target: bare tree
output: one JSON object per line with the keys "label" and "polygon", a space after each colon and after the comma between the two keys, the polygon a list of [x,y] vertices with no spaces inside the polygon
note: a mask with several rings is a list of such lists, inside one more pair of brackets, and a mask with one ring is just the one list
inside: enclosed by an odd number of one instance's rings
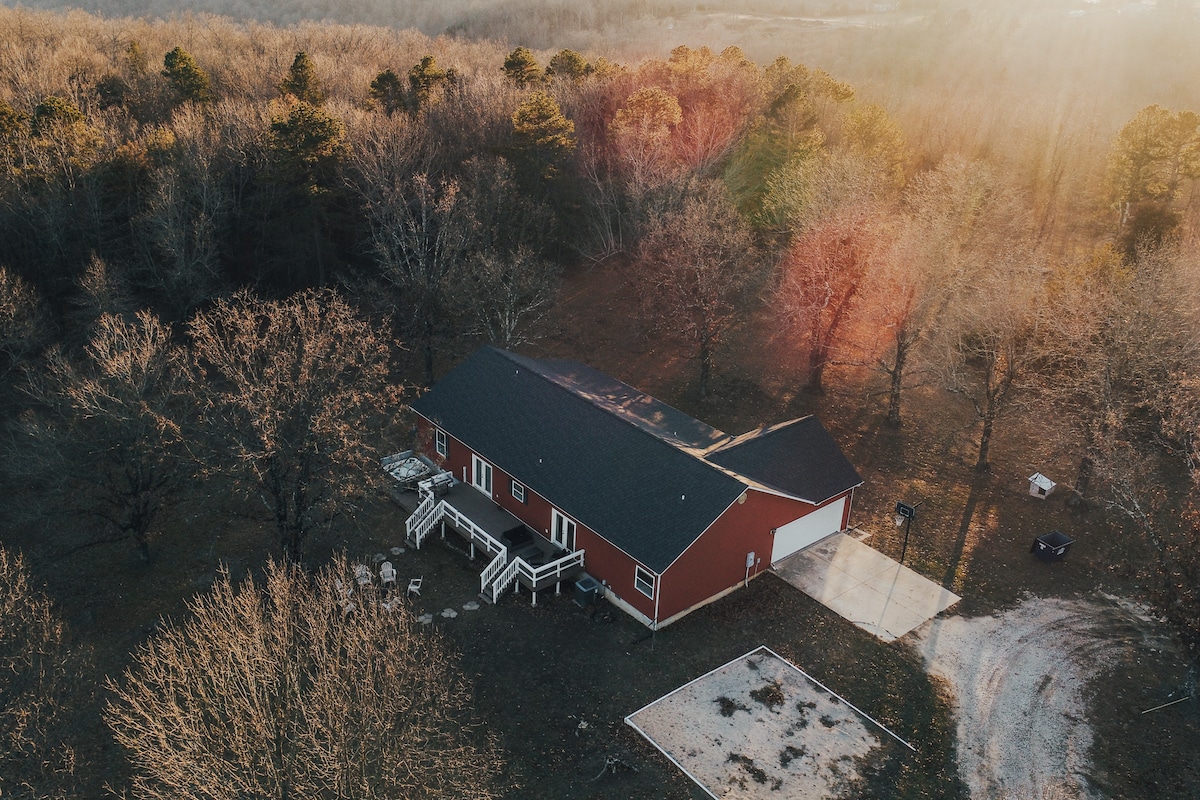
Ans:
{"label": "bare tree", "polygon": [[883,248],[885,219],[877,209],[867,205],[848,204],[837,208],[811,224],[791,245],[781,261],[774,299],[783,324],[803,337],[808,350],[808,372],[806,388],[815,392],[822,392],[824,371],[834,359],[841,343],[840,337],[850,318],[867,276],[875,268]]}
{"label": "bare tree", "polygon": [[736,318],[749,294],[757,288],[763,271],[758,268],[754,244],[747,225],[738,214],[722,184],[715,182],[696,186],[678,210],[651,221],[639,246],[636,281],[642,286],[643,312],[655,328],[687,343],[699,365],[699,395],[707,396],[716,348]]}
{"label": "bare tree", "polygon": [[43,370],[34,372],[27,390],[36,406],[19,420],[12,445],[10,470],[43,487],[57,487],[69,513],[101,521],[108,534],[89,540],[82,546],[128,540],[147,561],[159,513],[178,488],[183,469],[180,459],[182,439],[179,423],[185,394],[182,351],[172,343],[169,328],[146,310],[128,318],[104,313],[97,321],[91,338],[77,359],[58,346],[49,352]]}
{"label": "bare tree", "polygon": [[865,315],[877,324],[871,326],[884,341],[881,347],[876,345],[878,369],[889,377],[887,424],[897,427],[901,424],[901,396],[911,360],[952,302],[987,265],[986,251],[991,245],[995,219],[1014,214],[1010,196],[998,191],[994,174],[983,164],[951,156],[934,170],[913,177],[904,196],[902,210],[892,222],[887,233],[888,243],[873,268],[867,272],[862,300]]}
{"label": "bare tree", "polygon": [[232,205],[230,182],[221,161],[221,145],[219,131],[205,112],[193,105],[185,105],[174,112],[170,134],[164,136],[169,155],[162,166],[150,174],[144,210],[133,219],[133,227],[143,259],[138,284],[154,288],[173,318],[180,319],[215,292],[222,284],[221,250]]}
{"label": "bare tree", "polygon": [[347,501],[370,485],[377,471],[371,423],[386,414],[396,394],[389,386],[390,342],[335,292],[309,290],[280,301],[262,300],[245,291],[216,302],[212,309],[198,314],[189,323],[195,369],[195,389],[207,433],[196,446],[207,469],[230,475],[243,492],[259,495],[273,517],[285,556],[298,560],[309,531],[345,510]]}
{"label": "bare tree", "polygon": [[[1191,275],[1188,257],[1178,246],[1142,251],[1131,266],[1111,245],[1096,249],[1089,257],[1059,270],[1050,293],[1050,312],[1046,315],[1047,351],[1053,359],[1054,375],[1038,385],[1040,393],[1062,410],[1081,449],[1072,504],[1088,501],[1093,470],[1105,460],[1115,441],[1127,438],[1152,441],[1161,436],[1155,425],[1171,416],[1185,420],[1187,376],[1200,368],[1200,287]],[[1182,452],[1187,453],[1186,440],[1181,440]]]}
{"label": "bare tree", "polygon": [[1007,250],[995,252],[986,272],[975,279],[970,288],[956,299],[945,320],[945,328],[941,331],[939,364],[946,388],[967,398],[982,426],[975,470],[984,471],[989,468],[989,449],[996,422],[1009,407],[1014,393],[1033,377],[1032,373],[1042,355],[1038,343],[1044,320],[1044,289],[1048,273],[1030,241],[1008,241]]}
{"label": "bare tree", "polygon": [[1171,390],[1165,394],[1166,406],[1163,430],[1175,446],[1174,450],[1185,458],[1191,478],[1191,487],[1181,519],[1182,529],[1167,545],[1161,584],[1165,590],[1158,599],[1158,604],[1178,632],[1194,670],[1200,667],[1200,353],[1195,353],[1188,372],[1177,374]]}
{"label": "bare tree", "polygon": [[537,201],[519,188],[514,170],[504,158],[474,158],[465,165],[466,179],[462,187],[477,224],[472,256],[458,273],[453,290],[452,302],[463,333],[482,336],[494,344],[509,348],[525,341],[531,324],[545,313],[558,287],[560,268],[542,255],[545,244],[553,235],[556,219],[547,204]]}
{"label": "bare tree", "polygon": [[439,334],[448,320],[465,265],[477,246],[479,223],[459,181],[416,170],[421,158],[410,131],[395,125],[381,135],[367,139],[355,154],[355,188],[364,202],[371,231],[371,246],[378,262],[381,280],[395,295],[398,305],[409,315],[423,355],[426,385],[432,385],[435,373],[435,351]]}
{"label": "bare tree", "polygon": [[1051,286],[1052,305],[1048,329],[1058,344],[1053,374],[1047,375],[1040,390],[1070,420],[1081,454],[1072,504],[1098,504],[1130,524],[1125,539],[1116,543],[1128,550],[1122,566],[1136,576],[1145,595],[1176,633],[1192,665],[1192,682],[1200,662],[1200,378],[1200,280],[1194,270],[1194,254],[1178,245],[1141,251],[1131,265],[1112,246],[1101,248],[1079,263],[1067,265]]}
{"label": "bare tree", "polygon": [[0,796],[22,800],[55,800],[78,796],[75,778],[75,757],[67,726],[74,696],[81,688],[80,678],[87,653],[69,643],[66,630],[51,602],[32,586],[23,558],[0,545]]}
{"label": "bare tree", "polygon": [[468,321],[468,329],[471,333],[483,335],[488,341],[501,347],[510,348],[525,342],[531,325],[543,316],[553,298],[559,270],[550,262],[538,257],[522,245],[511,256],[492,251],[480,254],[466,271],[461,295]]}
{"label": "bare tree", "polygon": [[138,770],[132,785],[138,797],[178,800],[233,800],[241,797],[359,799],[407,797],[448,798],[489,798],[502,761],[494,740],[478,725],[471,703],[471,690],[442,637],[418,625],[406,600],[386,597],[372,586],[360,587],[343,556],[311,578],[298,565],[269,562],[262,586],[249,579],[237,587],[224,571],[210,592],[190,602],[191,617],[181,623],[168,623],[139,651],[106,710],[106,719]]}
{"label": "bare tree", "polygon": [[39,295],[32,285],[5,267],[0,266],[0,352],[7,356],[6,363],[0,364],[0,377],[4,376],[34,350],[44,343],[49,331],[49,321],[48,314]]}
{"label": "bare tree", "polygon": [[675,157],[671,139],[673,131],[684,120],[678,98],[660,87],[645,87],[632,93],[610,122],[608,132],[613,144],[616,160],[632,192],[636,194],[644,194],[656,186],[671,180],[680,174],[682,166]]}

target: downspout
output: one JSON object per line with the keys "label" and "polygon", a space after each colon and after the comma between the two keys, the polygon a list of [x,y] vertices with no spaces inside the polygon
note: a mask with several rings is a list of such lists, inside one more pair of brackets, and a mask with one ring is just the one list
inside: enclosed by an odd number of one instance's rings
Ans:
{"label": "downspout", "polygon": [[850,526],[849,524],[850,516],[852,511],[855,489],[852,488],[848,499],[847,508],[844,519],[844,526],[843,530],[847,530]]}
{"label": "downspout", "polygon": [[655,604],[654,619],[652,627],[652,632],[656,632],[658,627],[660,607],[661,589],[661,585],[662,575],[657,575],[657,578],[655,582]]}

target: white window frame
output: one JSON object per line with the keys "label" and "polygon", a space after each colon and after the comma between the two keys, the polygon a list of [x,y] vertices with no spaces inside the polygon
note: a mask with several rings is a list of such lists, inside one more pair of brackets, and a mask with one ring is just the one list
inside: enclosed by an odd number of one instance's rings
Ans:
{"label": "white window frame", "polygon": [[493,474],[493,466],[476,454],[472,453],[471,485],[490,498],[492,496]]}
{"label": "white window frame", "polygon": [[556,508],[552,508],[551,541],[555,544],[569,551],[574,551],[577,528],[577,523],[572,519],[561,512]]}
{"label": "white window frame", "polygon": [[653,599],[656,586],[656,575],[650,571],[639,565],[635,565],[634,587],[641,593],[649,598]]}
{"label": "white window frame", "polygon": [[526,503],[526,486],[515,480],[510,480],[510,489],[511,495],[521,503]]}
{"label": "white window frame", "polygon": [[434,434],[435,446],[435,451],[438,456],[445,458],[448,454],[448,441],[446,432],[440,429],[435,428]]}

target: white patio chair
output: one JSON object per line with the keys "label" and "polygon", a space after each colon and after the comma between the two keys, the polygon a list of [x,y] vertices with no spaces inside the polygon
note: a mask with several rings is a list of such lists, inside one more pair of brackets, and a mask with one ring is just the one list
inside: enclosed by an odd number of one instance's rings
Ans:
{"label": "white patio chair", "polygon": [[360,586],[365,586],[371,582],[371,576],[370,571],[365,564],[357,564],[355,567],[355,579]]}
{"label": "white patio chair", "polygon": [[420,591],[423,581],[423,576],[421,577],[411,578],[407,588],[407,595],[410,596],[413,594],[420,596],[421,592]]}
{"label": "white patio chair", "polygon": [[380,571],[381,583],[386,588],[389,584],[394,587],[396,584],[396,572],[390,561],[384,561],[381,566]]}

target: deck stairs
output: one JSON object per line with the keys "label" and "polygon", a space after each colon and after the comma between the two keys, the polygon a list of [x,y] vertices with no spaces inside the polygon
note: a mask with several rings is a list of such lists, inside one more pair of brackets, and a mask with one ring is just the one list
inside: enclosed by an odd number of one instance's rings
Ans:
{"label": "deck stairs", "polygon": [[422,482],[418,487],[420,503],[405,522],[407,542],[418,550],[439,523],[448,522],[470,541],[472,558],[478,549],[493,557],[480,575],[480,598],[491,604],[495,604],[503,592],[517,583],[531,590],[534,606],[537,599],[537,592],[554,585],[557,593],[560,582],[583,570],[585,551],[577,550],[543,564],[532,564],[520,555],[511,552],[506,545],[485,531],[443,498],[437,496],[429,482]]}

